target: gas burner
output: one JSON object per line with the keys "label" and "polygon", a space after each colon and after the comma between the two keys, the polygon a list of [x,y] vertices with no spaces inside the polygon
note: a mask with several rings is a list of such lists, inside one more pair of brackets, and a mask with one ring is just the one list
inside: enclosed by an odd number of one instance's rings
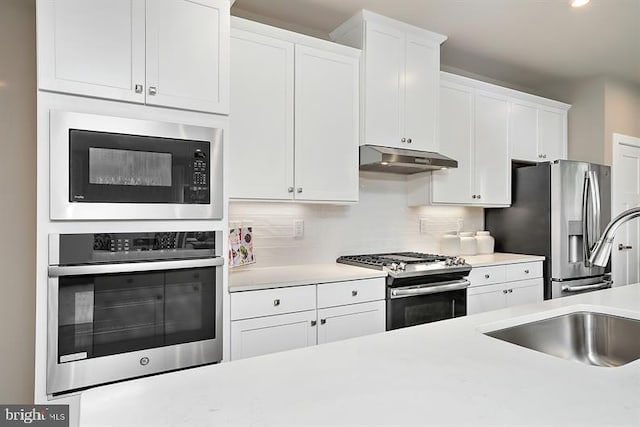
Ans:
{"label": "gas burner", "polygon": [[362,267],[387,271],[390,276],[395,278],[428,276],[446,274],[456,272],[468,273],[471,268],[462,258],[415,252],[398,252],[394,253],[368,254],[362,255],[340,256],[336,262]]}

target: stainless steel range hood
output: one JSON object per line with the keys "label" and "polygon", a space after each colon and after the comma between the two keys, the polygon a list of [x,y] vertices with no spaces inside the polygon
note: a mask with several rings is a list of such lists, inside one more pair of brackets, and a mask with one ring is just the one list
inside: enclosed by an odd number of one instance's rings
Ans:
{"label": "stainless steel range hood", "polygon": [[392,173],[401,174],[411,174],[423,172],[451,168],[457,168],[458,162],[439,153],[415,150],[388,147],[372,145],[360,145],[360,170]]}

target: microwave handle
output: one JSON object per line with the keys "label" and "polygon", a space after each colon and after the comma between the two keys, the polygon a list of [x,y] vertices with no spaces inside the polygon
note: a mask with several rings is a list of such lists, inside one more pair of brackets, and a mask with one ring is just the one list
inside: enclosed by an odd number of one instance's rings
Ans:
{"label": "microwave handle", "polygon": [[120,273],[137,272],[167,270],[206,267],[218,267],[224,265],[224,259],[221,257],[214,258],[161,261],[120,263],[64,266],[48,266],[48,273],[49,277],[77,276],[82,275],[94,275]]}

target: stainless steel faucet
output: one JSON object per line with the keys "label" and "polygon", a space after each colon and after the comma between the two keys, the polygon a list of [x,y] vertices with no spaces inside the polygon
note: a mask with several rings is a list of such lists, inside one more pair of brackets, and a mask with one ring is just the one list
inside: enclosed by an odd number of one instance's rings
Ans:
{"label": "stainless steel faucet", "polygon": [[627,210],[623,212],[611,221],[606,227],[600,239],[595,244],[589,258],[589,263],[596,266],[605,267],[607,264],[612,250],[614,237],[619,227],[628,221],[635,218],[640,217],[640,207],[636,207]]}

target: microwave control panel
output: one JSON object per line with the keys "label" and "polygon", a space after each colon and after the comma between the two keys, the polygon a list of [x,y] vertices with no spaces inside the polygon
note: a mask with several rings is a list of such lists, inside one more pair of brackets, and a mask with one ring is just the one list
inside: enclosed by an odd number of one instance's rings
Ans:
{"label": "microwave control panel", "polygon": [[203,203],[207,202],[208,198],[209,185],[207,171],[208,167],[207,165],[206,154],[199,149],[197,149],[194,153],[192,165],[192,182],[189,191],[188,200],[192,203]]}

